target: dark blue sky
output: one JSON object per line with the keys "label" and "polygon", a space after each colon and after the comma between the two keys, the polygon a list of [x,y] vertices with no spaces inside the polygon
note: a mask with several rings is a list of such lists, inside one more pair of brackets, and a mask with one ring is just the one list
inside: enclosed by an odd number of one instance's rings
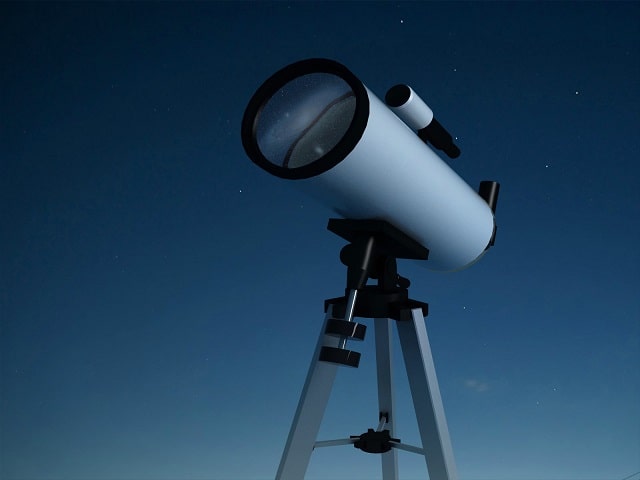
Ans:
{"label": "dark blue sky", "polygon": [[[502,182],[496,246],[473,268],[454,274],[436,274],[412,263],[400,263],[401,274],[412,278],[412,297],[431,303],[427,324],[461,480],[618,480],[640,470],[640,225],[640,138],[640,3],[631,3],[91,3],[0,3],[0,180],[1,201],[0,295],[0,478],[92,480],[260,480],[274,477],[323,316],[323,299],[343,294],[344,270],[337,257],[343,242],[324,229],[331,212],[251,164],[240,143],[240,122],[248,99],[268,75],[292,61],[319,56],[341,61],[381,97],[395,83],[410,83],[457,138],[463,155],[451,165],[473,186],[486,177]],[[341,438],[373,427],[377,419],[373,339],[370,334],[359,370],[340,370],[320,437]],[[367,479],[380,477],[379,459],[345,446],[314,452],[307,479]],[[399,436],[407,443],[419,444],[407,383],[398,368]],[[426,471],[421,458],[400,452],[401,479],[423,479]]]}

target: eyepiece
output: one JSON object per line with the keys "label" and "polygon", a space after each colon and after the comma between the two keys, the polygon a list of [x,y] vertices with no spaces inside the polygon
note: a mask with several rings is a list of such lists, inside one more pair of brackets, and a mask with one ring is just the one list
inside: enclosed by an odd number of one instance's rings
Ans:
{"label": "eyepiece", "polygon": [[487,203],[495,215],[498,200],[499,190],[500,186],[498,182],[492,181],[482,181],[480,184],[478,193]]}

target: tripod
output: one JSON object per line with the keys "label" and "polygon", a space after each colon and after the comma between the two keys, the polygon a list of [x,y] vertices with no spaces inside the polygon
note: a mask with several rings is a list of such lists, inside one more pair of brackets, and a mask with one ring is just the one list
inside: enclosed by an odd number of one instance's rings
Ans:
{"label": "tripod", "polygon": [[[341,252],[340,259],[348,267],[346,296],[325,300],[326,316],[310,366],[276,476],[276,480],[303,480],[314,448],[351,444],[363,452],[381,454],[383,480],[398,480],[397,449],[424,455],[430,480],[457,480],[452,449],[424,320],[428,312],[428,304],[408,299],[409,280],[398,275],[396,259],[401,258],[426,260],[428,256],[427,249],[388,223],[380,220],[356,220],[330,219],[328,229],[350,242]],[[361,354],[346,348],[348,340],[364,340],[366,326],[353,321],[354,317],[374,318],[374,326],[377,369],[379,413],[378,426],[362,434],[336,440],[320,441],[316,439],[338,367],[342,365],[358,367]],[[392,321],[396,323],[422,443],[422,447],[406,445],[396,438],[393,389],[392,384],[391,327]],[[377,285],[367,285],[368,279],[377,279]]]}

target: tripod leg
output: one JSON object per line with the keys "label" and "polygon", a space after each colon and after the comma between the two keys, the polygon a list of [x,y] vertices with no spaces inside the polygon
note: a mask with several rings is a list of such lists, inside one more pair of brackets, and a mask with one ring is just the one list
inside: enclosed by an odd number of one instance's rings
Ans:
{"label": "tripod leg", "polygon": [[441,398],[423,315],[420,307],[409,311],[402,312],[409,317],[397,322],[398,330],[417,419],[430,480],[457,480],[457,476],[449,434]]}
{"label": "tripod leg", "polygon": [[276,476],[276,480],[300,480],[304,478],[330,394],[337,370],[338,365],[330,363],[318,361],[320,351],[323,346],[338,347],[339,337],[325,335],[326,322],[331,317],[332,305],[328,309],[300,398],[281,460]]}
{"label": "tripod leg", "polygon": [[[382,414],[387,413],[387,423],[385,428],[389,430],[391,437],[394,437],[395,423],[395,418],[392,375],[391,322],[388,318],[375,318],[375,337],[377,370],[379,410]],[[398,471],[397,450],[393,448],[389,451],[381,454],[383,480],[398,480]]]}

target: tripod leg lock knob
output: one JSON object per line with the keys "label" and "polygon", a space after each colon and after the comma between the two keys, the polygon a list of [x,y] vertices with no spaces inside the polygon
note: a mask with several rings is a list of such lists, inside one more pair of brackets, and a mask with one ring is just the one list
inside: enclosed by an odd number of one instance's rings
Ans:
{"label": "tripod leg lock knob", "polygon": [[361,355],[359,352],[333,347],[324,346],[321,349],[318,360],[326,362],[349,366],[354,368],[358,367]]}

